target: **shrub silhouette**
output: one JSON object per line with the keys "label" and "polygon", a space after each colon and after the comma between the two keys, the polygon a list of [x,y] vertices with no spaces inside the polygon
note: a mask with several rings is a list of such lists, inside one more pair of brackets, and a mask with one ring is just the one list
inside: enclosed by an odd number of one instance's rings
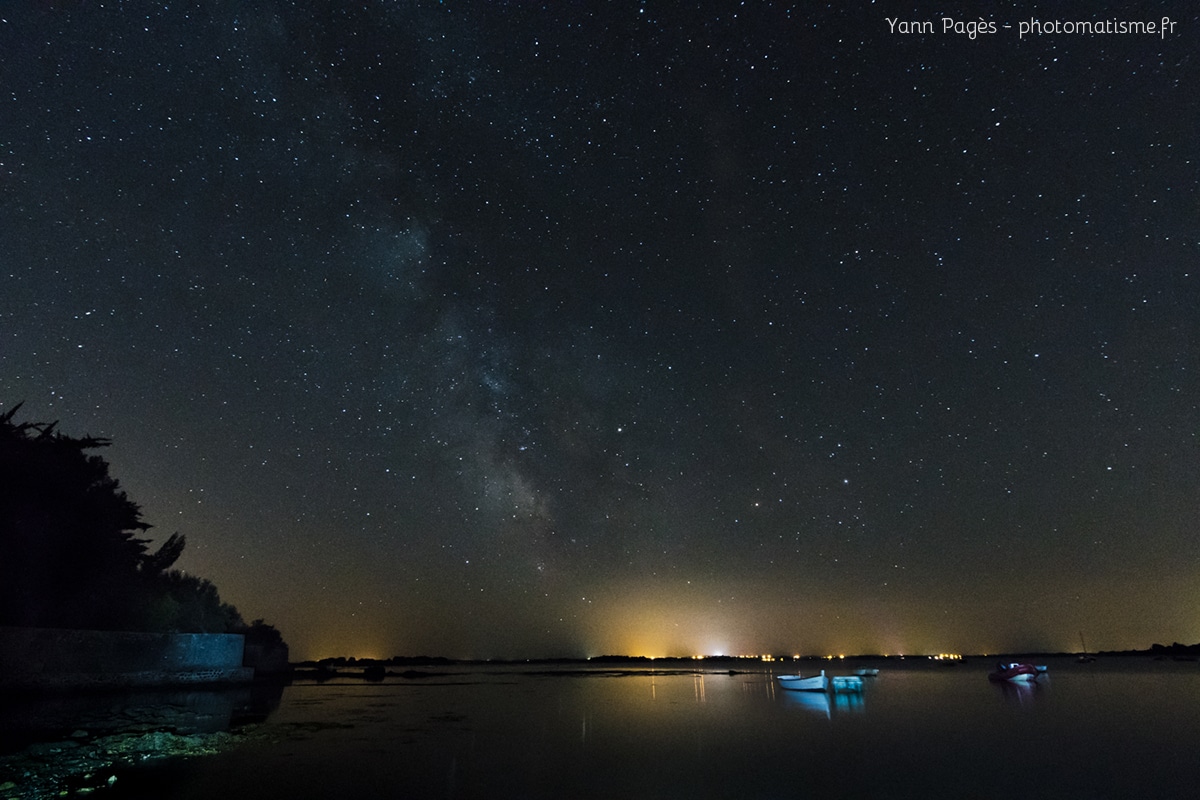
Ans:
{"label": "shrub silhouette", "polygon": [[212,582],[170,569],[185,548],[185,537],[174,533],[156,550],[150,551],[143,535],[151,526],[142,520],[140,507],[130,500],[110,473],[106,460],[89,452],[110,445],[109,440],[88,436],[78,439],[55,431],[56,423],[13,423],[19,404],[0,416],[0,625],[98,629],[194,632],[246,632],[257,626],[256,637],[279,633],[260,620],[248,627],[233,606],[222,602]]}

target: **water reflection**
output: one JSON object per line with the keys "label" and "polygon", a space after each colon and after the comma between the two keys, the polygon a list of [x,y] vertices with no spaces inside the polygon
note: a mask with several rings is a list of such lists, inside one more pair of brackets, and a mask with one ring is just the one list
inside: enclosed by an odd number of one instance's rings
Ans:
{"label": "water reflection", "polygon": [[280,704],[283,688],[280,684],[257,684],[252,686],[210,690],[145,690],[120,692],[70,693],[39,696],[17,695],[0,696],[0,753],[11,752],[32,743],[74,738],[105,736],[129,732],[166,731],[182,735],[213,733],[264,720]]}
{"label": "water reflection", "polygon": [[803,692],[783,691],[778,693],[782,698],[785,705],[802,709],[831,718],[833,713],[852,713],[857,714],[865,711],[865,701],[863,693],[844,694],[840,693],[832,694],[820,692]]}
{"label": "water reflection", "polygon": [[984,668],[900,668],[871,683],[860,696],[781,691],[773,674],[676,671],[514,675],[485,672],[458,682],[339,686],[292,686],[253,744],[177,768],[170,786],[147,797],[195,800],[228,796],[231,786],[252,786],[256,800],[293,800],[300,797],[422,797],[514,799],[696,797],[886,797],[903,800],[945,797],[1191,797],[1200,781],[1200,763],[1191,754],[1200,729],[1194,710],[1200,700],[1200,672],[1163,676],[1127,672],[1059,671],[1053,685],[993,686]]}
{"label": "water reflection", "polygon": [[814,692],[789,692],[785,691],[780,693],[785,703],[790,706],[801,708],[807,711],[822,715],[827,718],[831,718],[831,703],[829,694]]}
{"label": "water reflection", "polygon": [[838,694],[834,696],[834,705],[839,711],[859,713],[865,711],[865,702],[863,693],[855,693],[853,694]]}
{"label": "water reflection", "polygon": [[[707,699],[705,673],[696,673],[692,676],[692,692],[694,703],[705,703]],[[677,679],[679,675],[660,675],[652,672],[648,674],[651,701],[658,700],[658,691],[660,680],[669,683]]]}
{"label": "water reflection", "polygon": [[1043,682],[1047,679],[1043,677],[1036,682],[1012,682],[1008,681],[996,682],[991,684],[1005,702],[1024,707],[1032,705],[1045,687]]}

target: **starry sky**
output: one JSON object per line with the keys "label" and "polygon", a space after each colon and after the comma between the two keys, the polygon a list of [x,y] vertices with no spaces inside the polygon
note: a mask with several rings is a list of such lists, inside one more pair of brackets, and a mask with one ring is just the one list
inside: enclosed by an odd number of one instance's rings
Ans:
{"label": "starry sky", "polygon": [[[189,542],[179,567],[212,580],[245,617],[276,623],[299,658],[432,654],[476,658],[743,653],[916,653],[1078,648],[1081,632],[1092,650],[1200,641],[1200,194],[1200,15],[1190,3],[987,3],[903,3],[429,2],[21,2],[0,5],[0,407],[25,401],[19,420],[58,421],[65,432],[111,437],[105,457],[159,540],[178,530]],[[1174,21],[1166,33],[1019,33],[1028,20],[1155,22]]]}

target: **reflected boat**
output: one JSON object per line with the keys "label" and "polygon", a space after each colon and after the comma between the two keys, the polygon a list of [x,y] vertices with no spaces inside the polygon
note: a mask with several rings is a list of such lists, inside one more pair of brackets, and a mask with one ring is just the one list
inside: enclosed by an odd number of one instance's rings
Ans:
{"label": "reflected boat", "polygon": [[1010,681],[1001,681],[993,684],[1005,700],[1018,706],[1025,706],[1033,702],[1035,697],[1041,690],[1041,684],[1035,681],[1018,682]]}
{"label": "reflected boat", "polygon": [[831,711],[832,705],[831,696],[825,693],[812,691],[802,691],[786,694],[786,702],[790,705],[797,705],[806,710],[831,719]]}
{"label": "reflected boat", "polygon": [[1002,663],[997,665],[996,671],[989,673],[987,678],[994,682],[1029,682],[1036,681],[1037,677],[1046,671],[1045,667],[1040,668],[1028,663],[1020,662]]}
{"label": "reflected boat", "polygon": [[800,675],[782,675],[777,677],[781,688],[789,690],[798,691],[827,692],[829,688],[829,680],[822,669],[818,676],[804,677]]}
{"label": "reflected boat", "polygon": [[852,693],[850,694],[839,694],[833,695],[833,703],[839,712],[844,712],[861,713],[865,709],[863,693]]}
{"label": "reflected boat", "polygon": [[834,713],[861,713],[865,710],[864,692],[845,693],[809,691],[794,691],[782,693],[783,702],[787,705],[793,707],[798,707],[808,712],[831,719]]}

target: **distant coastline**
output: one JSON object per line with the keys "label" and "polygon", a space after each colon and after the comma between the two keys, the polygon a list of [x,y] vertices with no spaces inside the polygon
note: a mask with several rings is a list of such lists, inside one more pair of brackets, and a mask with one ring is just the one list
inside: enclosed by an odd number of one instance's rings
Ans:
{"label": "distant coastline", "polygon": [[763,664],[805,662],[818,663],[871,661],[898,662],[932,661],[950,664],[959,663],[972,659],[1019,658],[1077,658],[1084,655],[1102,658],[1147,658],[1200,661],[1200,643],[1187,645],[1176,642],[1170,645],[1154,644],[1144,649],[1115,650],[1084,653],[1061,651],[1032,651],[1005,653],[983,653],[964,655],[909,654],[901,655],[863,654],[843,656],[680,656],[654,657],[611,654],[587,658],[573,657],[514,659],[460,659],[438,656],[398,656],[386,659],[346,657],[333,657],[292,663],[294,678],[324,680],[339,677],[364,677],[368,679],[382,679],[386,677],[422,678],[440,675],[436,670],[472,666],[571,667],[630,666],[681,669],[714,669],[761,668]]}

